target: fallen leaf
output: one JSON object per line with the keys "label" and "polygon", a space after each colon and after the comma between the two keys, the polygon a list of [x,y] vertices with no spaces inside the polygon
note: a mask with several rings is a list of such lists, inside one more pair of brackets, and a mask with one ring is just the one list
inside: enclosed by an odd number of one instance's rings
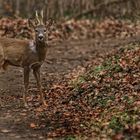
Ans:
{"label": "fallen leaf", "polygon": [[30,123],[30,127],[32,128],[36,128],[37,127],[35,123]]}

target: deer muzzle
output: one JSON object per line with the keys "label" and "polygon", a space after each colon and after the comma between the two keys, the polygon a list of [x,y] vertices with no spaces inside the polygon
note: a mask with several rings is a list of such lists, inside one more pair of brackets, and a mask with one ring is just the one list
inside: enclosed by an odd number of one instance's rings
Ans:
{"label": "deer muzzle", "polygon": [[44,36],[41,32],[38,36],[39,41],[40,41],[44,40]]}

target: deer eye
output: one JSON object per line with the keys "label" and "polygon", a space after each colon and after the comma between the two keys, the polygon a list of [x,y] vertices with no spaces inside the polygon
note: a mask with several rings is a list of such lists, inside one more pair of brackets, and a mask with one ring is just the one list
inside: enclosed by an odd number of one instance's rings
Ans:
{"label": "deer eye", "polygon": [[35,28],[35,32],[38,32],[37,28],[36,30]]}
{"label": "deer eye", "polygon": [[46,32],[46,29],[43,31]]}

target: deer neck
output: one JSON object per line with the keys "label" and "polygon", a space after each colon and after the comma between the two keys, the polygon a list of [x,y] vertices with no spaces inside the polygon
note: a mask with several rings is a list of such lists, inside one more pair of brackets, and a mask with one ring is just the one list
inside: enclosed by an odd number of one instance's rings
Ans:
{"label": "deer neck", "polygon": [[36,41],[35,44],[36,42],[36,49],[39,59],[39,61],[44,61],[46,56],[46,45],[47,45],[45,41],[43,42]]}

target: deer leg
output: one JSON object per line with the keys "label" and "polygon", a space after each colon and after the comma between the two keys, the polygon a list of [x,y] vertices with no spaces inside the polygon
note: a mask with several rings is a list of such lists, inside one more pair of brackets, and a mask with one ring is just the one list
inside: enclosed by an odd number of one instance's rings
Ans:
{"label": "deer leg", "polygon": [[30,68],[28,67],[24,67],[24,88],[23,97],[23,101],[26,108],[28,106],[26,98],[26,94],[28,93],[29,79]]}
{"label": "deer leg", "polygon": [[34,68],[33,69],[33,73],[36,80],[38,89],[40,93],[40,97],[41,101],[45,106],[46,104],[42,90],[42,87],[40,77],[40,67],[36,67]]}
{"label": "deer leg", "polygon": [[0,70],[3,66],[4,62],[4,57],[1,51],[1,47],[0,50]]}

